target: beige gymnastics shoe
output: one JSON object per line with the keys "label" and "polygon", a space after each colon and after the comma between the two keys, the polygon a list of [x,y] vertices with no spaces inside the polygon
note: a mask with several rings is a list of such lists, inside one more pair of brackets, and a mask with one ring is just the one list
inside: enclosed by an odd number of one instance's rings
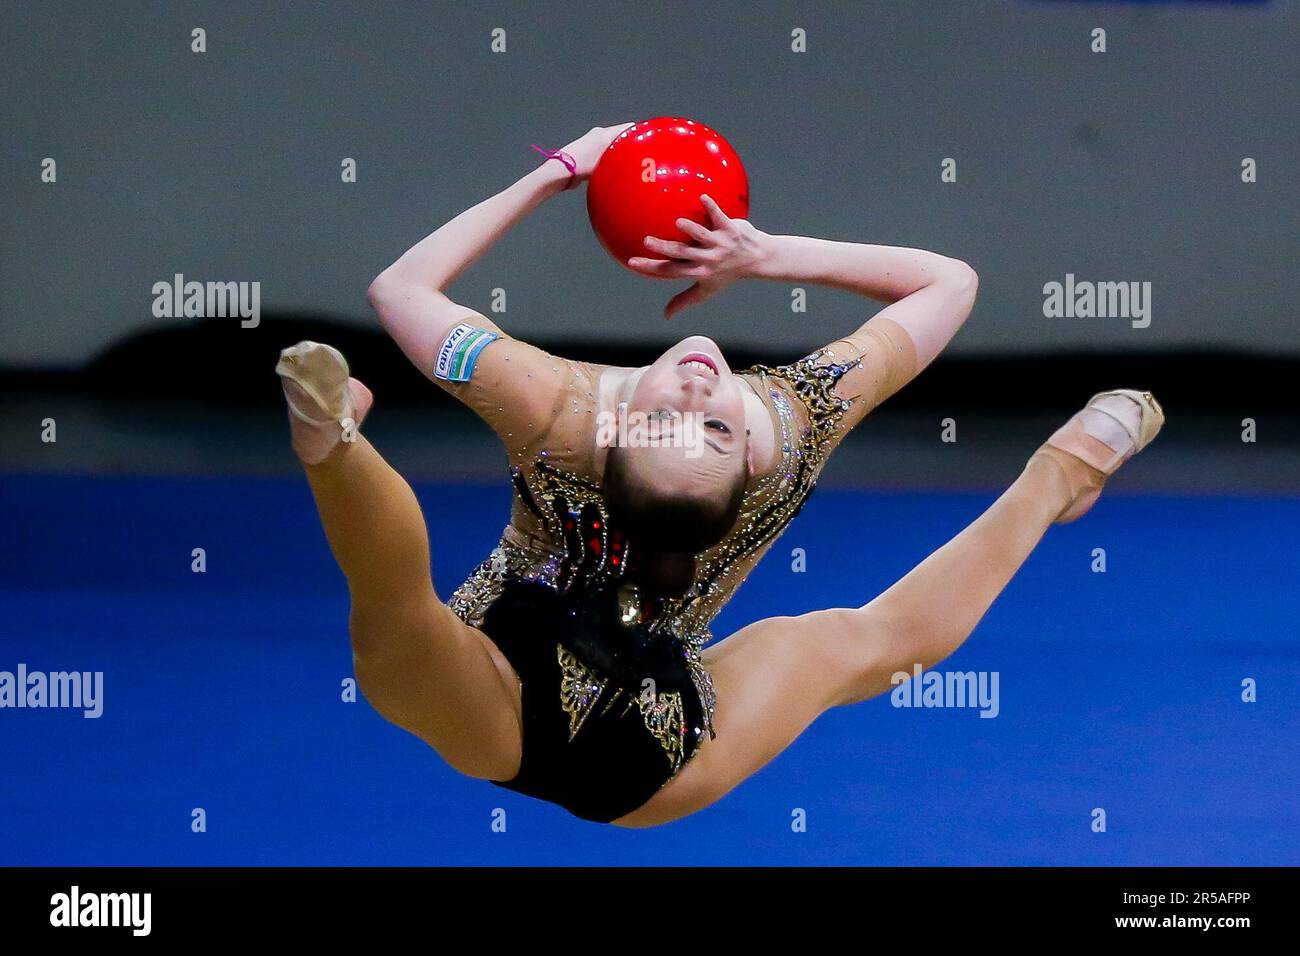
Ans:
{"label": "beige gymnastics shoe", "polygon": [[355,429],[368,410],[372,400],[369,390],[357,380],[351,378],[346,360],[338,350],[328,345],[305,341],[282,351],[275,370],[281,378],[290,416],[294,450],[305,464],[317,464],[324,460],[339,442],[348,429]]}
{"label": "beige gymnastics shoe", "polygon": [[[1072,501],[1056,520],[1058,524],[1075,520],[1088,511],[1099,497],[1105,481],[1133,456],[1147,447],[1159,432],[1165,420],[1163,411],[1151,392],[1123,389],[1099,393],[1091,398],[1085,407],[1053,434],[1039,452],[1055,459],[1071,482]],[[1070,469],[1052,454],[1053,450],[1064,453],[1083,462],[1091,472],[1081,481],[1077,469]]]}

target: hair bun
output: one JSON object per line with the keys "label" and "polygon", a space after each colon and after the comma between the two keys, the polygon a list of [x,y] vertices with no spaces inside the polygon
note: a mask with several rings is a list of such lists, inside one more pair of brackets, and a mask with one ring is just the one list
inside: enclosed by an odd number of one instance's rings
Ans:
{"label": "hair bun", "polygon": [[680,551],[664,551],[646,552],[642,551],[635,576],[636,581],[648,591],[650,597],[673,598],[682,596],[689,590],[695,579],[696,562],[693,553]]}

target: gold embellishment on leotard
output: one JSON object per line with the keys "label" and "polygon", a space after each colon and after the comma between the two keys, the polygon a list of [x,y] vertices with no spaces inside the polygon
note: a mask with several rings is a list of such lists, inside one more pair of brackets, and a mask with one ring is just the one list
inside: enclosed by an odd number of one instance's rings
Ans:
{"label": "gold embellishment on leotard", "polygon": [[[685,709],[682,695],[675,691],[656,694],[644,693],[634,698],[622,688],[616,688],[601,711],[601,716],[607,714],[618,699],[626,693],[628,697],[622,717],[634,702],[638,705],[644,726],[662,748],[673,774],[681,767],[685,753]],[[603,696],[609,681],[600,677],[561,645],[557,643],[557,660],[561,670],[560,706],[569,719],[569,741],[574,739]]]}
{"label": "gold embellishment on leotard", "polygon": [[569,741],[573,740],[604,691],[607,681],[600,678],[560,644],[557,644],[557,658],[561,671],[560,706],[569,718]]}
{"label": "gold embellishment on leotard", "polygon": [[527,578],[540,573],[546,561],[538,563],[535,556],[514,544],[507,528],[507,533],[485,561],[473,570],[470,576],[448,599],[448,607],[469,626],[481,627],[486,611],[500,594],[507,579]]}
{"label": "gold embellishment on leotard", "polygon": [[[614,693],[610,695],[609,700],[601,711],[600,716],[604,717],[610,712],[616,702],[624,696],[624,692],[622,688],[615,688]],[[620,717],[626,714],[631,705],[630,699],[625,705],[623,713]]]}
{"label": "gold embellishment on leotard", "polygon": [[685,750],[685,715],[682,697],[678,691],[657,693],[643,692],[637,699],[643,721],[647,729],[659,743],[668,760],[671,772],[676,773],[683,761]]}
{"label": "gold embellishment on leotard", "polygon": [[[641,711],[641,721],[663,750],[670,772],[676,774],[686,753],[686,710],[679,691],[664,693],[643,693],[634,699]],[[566,650],[563,644],[555,644],[555,656],[560,666],[560,706],[569,720],[569,740],[576,736],[603,696],[609,683]],[[616,687],[600,714],[608,713],[618,698],[626,693],[623,688]],[[632,694],[628,693],[629,699],[620,717],[626,714],[633,702]]]}
{"label": "gold embellishment on leotard", "polygon": [[565,536],[554,509],[548,506],[558,497],[564,497],[570,510],[577,511],[588,505],[595,505],[607,521],[607,515],[601,487],[586,479],[565,472],[540,459],[535,464],[527,484],[534,499],[547,505],[541,508],[541,517],[547,531],[555,541],[562,542]]}
{"label": "gold embellishment on leotard", "polygon": [[701,736],[706,733],[713,737],[713,728],[712,721],[716,704],[716,694],[711,676],[700,660],[697,653],[692,650],[688,665],[691,677],[702,706],[702,718],[703,726],[697,730],[693,727],[691,730]]}
{"label": "gold embellishment on leotard", "polygon": [[641,599],[637,587],[633,584],[624,584],[618,590],[618,600],[620,615],[620,623],[625,627],[633,627],[641,623]]}

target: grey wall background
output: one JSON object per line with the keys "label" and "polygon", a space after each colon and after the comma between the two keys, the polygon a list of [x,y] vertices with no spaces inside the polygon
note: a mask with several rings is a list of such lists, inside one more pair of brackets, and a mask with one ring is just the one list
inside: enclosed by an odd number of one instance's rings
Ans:
{"label": "grey wall background", "polygon": [[[856,2],[566,3],[7,3],[0,14],[0,70],[4,74],[0,362],[18,366],[79,363],[131,331],[160,324],[150,313],[152,283],[182,272],[187,279],[260,281],[263,312],[291,310],[369,322],[364,289],[377,271],[439,223],[531,168],[530,141],[557,147],[592,126],[671,112],[713,124],[739,148],[751,176],[753,221],[767,230],[928,247],[971,261],[983,276],[978,311],[953,348],[962,353],[1237,346],[1300,355],[1296,300],[1300,212],[1300,21],[1295,3]],[[812,291],[808,316],[791,316],[786,287],[741,286],[668,327],[658,311],[676,287],[625,274],[598,249],[579,196],[567,193],[526,222],[457,285],[457,298],[485,310],[494,286],[507,289],[506,327],[535,338],[666,342],[692,330],[751,347],[810,347],[860,321],[869,307],[847,294]],[[1152,281],[1153,325],[1139,331],[1122,319],[1044,319],[1041,286],[1070,272],[1082,279]],[[1090,53],[1090,29],[1107,29],[1109,53]],[[191,28],[207,29],[208,53],[190,53]],[[40,161],[58,160],[58,184],[40,183]],[[940,183],[942,158],[958,160],[958,183]],[[1259,183],[1240,182],[1240,161],[1258,160]],[[358,160],[359,182],[340,182],[342,158]],[[490,31],[506,29],[508,53],[490,53]],[[807,30],[808,53],[790,52],[792,28]]]}

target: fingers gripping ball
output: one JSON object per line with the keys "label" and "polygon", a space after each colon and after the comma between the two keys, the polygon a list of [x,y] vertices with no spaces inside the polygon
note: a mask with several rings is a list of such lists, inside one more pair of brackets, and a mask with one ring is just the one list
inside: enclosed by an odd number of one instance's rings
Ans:
{"label": "fingers gripping ball", "polygon": [[593,229],[604,248],[624,266],[632,256],[656,257],[643,243],[646,236],[691,242],[675,225],[677,218],[688,218],[708,227],[710,218],[699,196],[709,194],[729,218],[748,218],[749,194],[747,175],[734,148],[712,128],[685,118],[659,117],[635,123],[613,140],[598,161],[587,186],[587,206]]}

